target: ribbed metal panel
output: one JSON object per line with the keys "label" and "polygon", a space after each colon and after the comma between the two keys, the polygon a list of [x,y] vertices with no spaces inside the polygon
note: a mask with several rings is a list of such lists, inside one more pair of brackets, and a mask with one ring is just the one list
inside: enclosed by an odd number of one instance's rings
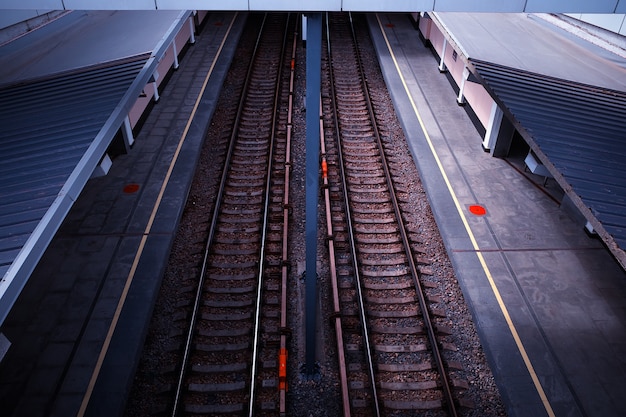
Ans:
{"label": "ribbed metal panel", "polygon": [[[626,249],[626,93],[568,81],[478,60],[470,60],[485,83],[516,120],[521,128],[526,131],[534,143],[549,160],[547,166],[557,171],[555,176],[567,183],[561,185],[565,190],[574,192],[590,210],[613,240],[622,250]],[[611,248],[615,245],[608,240],[607,245]]]}
{"label": "ribbed metal panel", "polygon": [[148,60],[149,54],[134,57],[98,66],[56,75],[51,78],[27,81],[16,85],[0,86],[0,277],[3,277],[26,242],[64,186],[84,154],[116,108]]}

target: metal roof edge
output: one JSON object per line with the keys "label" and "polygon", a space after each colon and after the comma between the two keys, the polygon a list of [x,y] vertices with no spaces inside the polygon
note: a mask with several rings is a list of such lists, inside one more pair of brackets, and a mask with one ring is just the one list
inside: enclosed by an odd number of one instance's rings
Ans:
{"label": "metal roof edge", "polygon": [[179,14],[159,43],[157,44],[151,55],[160,59],[182,26],[191,15],[192,15],[193,11],[191,10],[182,10]]}
{"label": "metal roof edge", "polygon": [[467,52],[464,48],[461,42],[459,41],[441,18],[441,12],[429,12],[428,15],[430,15],[433,22],[439,29],[445,37],[449,43],[450,43],[457,49],[461,52],[462,59],[466,62],[471,58]]}
{"label": "metal roof edge", "polygon": [[32,84],[56,79],[56,78],[74,75],[94,70],[108,68],[122,64],[134,62],[147,59],[154,54],[148,51],[136,55],[120,58],[112,61],[108,61],[82,67],[73,68],[71,69],[32,78],[22,79],[16,81],[5,83],[0,83],[0,90]]}
{"label": "metal roof edge", "polygon": [[624,36],[596,26],[581,20],[579,20],[565,14],[536,13],[535,16],[555,26],[573,34],[584,40],[602,48],[626,59],[626,37]]}

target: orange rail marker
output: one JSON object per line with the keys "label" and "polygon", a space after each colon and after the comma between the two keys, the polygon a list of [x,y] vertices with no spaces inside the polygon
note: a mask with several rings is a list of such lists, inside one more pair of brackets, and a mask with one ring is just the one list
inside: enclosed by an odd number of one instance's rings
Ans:
{"label": "orange rail marker", "polygon": [[287,360],[288,354],[287,349],[281,348],[279,352],[279,370],[278,368],[279,376],[279,390],[287,390]]}
{"label": "orange rail marker", "polygon": [[326,179],[328,175],[328,170],[327,163],[325,159],[323,159],[322,162],[322,175],[324,179]]}

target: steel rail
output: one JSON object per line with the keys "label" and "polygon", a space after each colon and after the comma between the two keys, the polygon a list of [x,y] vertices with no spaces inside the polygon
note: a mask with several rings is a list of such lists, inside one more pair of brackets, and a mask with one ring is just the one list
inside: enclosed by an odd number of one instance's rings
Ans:
{"label": "steel rail", "polygon": [[[337,150],[342,183],[343,192],[344,196],[347,227],[352,260],[353,260],[355,279],[355,285],[358,295],[359,313],[361,322],[369,374],[371,381],[372,396],[375,415],[380,417],[381,413],[375,381],[375,375],[368,329],[365,308],[363,304],[363,293],[360,274],[357,265],[359,264],[356,249],[356,241],[353,233],[352,212],[348,203],[349,201],[348,186],[346,180],[346,175],[343,162],[343,152],[341,148],[341,142],[339,137],[337,137]],[[327,49],[329,64],[329,74],[331,89],[335,88],[331,51],[330,28],[328,13],[326,13],[326,19]],[[333,114],[333,118],[335,125],[335,131],[338,136],[340,131],[338,112],[335,97],[336,90],[330,96],[332,104]]]}
{"label": "steel rail", "polygon": [[196,291],[190,324],[185,341],[182,363],[179,373],[171,416],[176,417],[179,413],[179,409],[181,404],[182,388],[187,371],[187,367],[191,350],[191,346],[201,304],[204,283],[206,279],[206,273],[210,251],[217,228],[217,223],[222,202],[229,169],[235,145],[235,138],[237,137],[239,124],[244,107],[246,94],[249,88],[251,76],[258,51],[259,44],[264,30],[267,14],[265,14],[261,25],[252,56],[245,79],[234,123],[234,127],[230,137],[229,145],[219,186],[211,223],[207,240],[205,247],[201,270],[197,289]]}
{"label": "steel rail", "polygon": [[[287,311],[288,275],[289,271],[288,264],[289,259],[288,252],[288,241],[290,206],[289,194],[290,188],[291,154],[291,140],[293,124],[293,107],[295,76],[296,53],[297,47],[298,33],[296,29],[294,34],[293,41],[290,64],[290,73],[287,124],[286,147],[284,180],[283,217],[282,255],[281,276],[281,304],[280,327],[281,329],[278,372],[279,378],[279,416],[286,416],[287,368],[287,360],[288,356],[287,343]],[[296,28],[298,23],[296,20]]]}
{"label": "steel rail", "polygon": [[269,209],[271,189],[271,173],[273,169],[274,148],[277,120],[278,118],[279,96],[283,71],[282,59],[284,58],[287,42],[287,29],[289,24],[290,14],[288,14],[285,26],[285,30],[281,47],[279,68],[276,77],[276,83],[274,95],[273,114],[269,144],[269,150],[267,162],[266,179],[266,189],[264,197],[263,220],[257,280],[257,300],[255,310],[255,319],[254,330],[251,379],[250,384],[248,417],[254,416],[254,407],[256,384],[256,378],[258,362],[259,341],[261,329],[261,315],[262,297],[264,278],[266,241],[269,218]]}
{"label": "steel rail", "polygon": [[320,155],[322,159],[322,176],[324,195],[326,222],[326,228],[329,257],[329,269],[331,281],[331,286],[333,302],[333,312],[336,337],[339,369],[340,389],[343,402],[343,417],[351,417],[350,401],[343,337],[343,331],[341,319],[341,307],[339,297],[339,293],[334,242],[334,235],[330,196],[330,185],[328,177],[328,170],[326,157],[325,140],[325,136],[322,115],[322,100],[320,96]]}
{"label": "steel rail", "polygon": [[437,368],[440,375],[444,397],[450,417],[457,417],[458,414],[452,393],[452,389],[448,380],[441,352],[436,337],[433,322],[427,305],[425,292],[420,281],[421,276],[412,253],[407,231],[404,223],[396,196],[393,191],[394,187],[384,149],[377,124],[369,90],[367,86],[363,64],[358,47],[358,39],[355,32],[352,13],[349,13],[352,36],[355,46],[355,50],[363,87],[368,110],[374,129],[375,138],[380,152],[383,167],[398,224],[414,283],[417,289],[418,301],[424,318],[424,322],[432,349]]}

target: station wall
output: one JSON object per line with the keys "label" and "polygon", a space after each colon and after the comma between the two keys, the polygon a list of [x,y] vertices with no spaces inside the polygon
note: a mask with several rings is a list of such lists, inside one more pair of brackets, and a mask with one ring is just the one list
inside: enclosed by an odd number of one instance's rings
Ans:
{"label": "station wall", "polygon": [[[463,52],[447,41],[444,35],[436,24],[428,17],[423,17],[419,19],[418,27],[424,39],[430,42],[440,60],[443,53],[445,68],[449,73],[459,89],[463,83],[465,64],[467,57],[463,56]],[[463,86],[463,95],[466,103],[470,106],[485,129],[488,130],[490,122],[492,124],[491,115],[494,101],[484,87],[479,83],[468,80],[466,80]]]}

